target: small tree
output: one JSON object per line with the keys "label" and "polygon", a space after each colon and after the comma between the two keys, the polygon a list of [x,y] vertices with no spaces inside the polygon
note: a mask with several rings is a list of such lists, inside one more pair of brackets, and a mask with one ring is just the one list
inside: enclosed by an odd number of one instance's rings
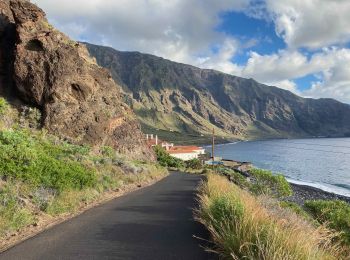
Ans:
{"label": "small tree", "polygon": [[185,162],[186,166],[186,168],[195,169],[200,169],[202,168],[202,164],[200,160],[198,159],[191,159],[193,160],[189,160]]}
{"label": "small tree", "polygon": [[165,149],[159,146],[155,146],[154,148],[157,158],[157,160],[161,166],[167,167],[171,167],[180,168],[184,167],[184,161],[183,161],[180,159],[172,157]]}

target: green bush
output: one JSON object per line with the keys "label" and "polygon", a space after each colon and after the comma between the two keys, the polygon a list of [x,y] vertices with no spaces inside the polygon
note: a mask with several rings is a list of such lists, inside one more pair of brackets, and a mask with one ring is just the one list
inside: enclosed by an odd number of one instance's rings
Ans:
{"label": "green bush", "polygon": [[316,200],[312,201],[306,201],[305,204],[306,209],[309,210],[312,215],[315,219],[321,223],[326,223],[329,227],[338,231],[342,232],[341,237],[345,243],[350,244],[350,205],[344,201],[334,200],[330,201],[320,200]]}
{"label": "green bush", "polygon": [[217,170],[224,175],[229,176],[230,181],[234,182],[237,185],[242,188],[251,190],[250,189],[252,188],[252,184],[240,173],[230,169],[226,168],[221,168]]}
{"label": "green bush", "polygon": [[0,116],[4,115],[8,109],[9,107],[8,103],[7,102],[4,98],[0,97]]}
{"label": "green bush", "polygon": [[182,168],[185,166],[184,161],[181,160],[177,158],[172,157],[169,153],[167,153],[165,149],[159,146],[155,146],[154,148],[157,158],[157,160],[161,166],[166,167]]}
{"label": "green bush", "polygon": [[185,162],[185,164],[186,168],[195,169],[200,169],[202,168],[202,164],[200,160],[198,159],[191,159],[193,160],[189,160]]}
{"label": "green bush", "polygon": [[292,189],[290,185],[286,180],[284,176],[280,175],[273,175],[271,171],[264,170],[260,169],[252,169],[249,173],[254,177],[256,182],[252,185],[252,191],[259,195],[260,194],[265,194],[272,195],[278,197],[283,197],[290,196],[293,194]]}
{"label": "green bush", "polygon": [[113,159],[116,155],[116,151],[111,147],[107,146],[103,146],[102,148],[101,146],[101,154],[105,157],[107,157]]}
{"label": "green bush", "polygon": [[84,166],[82,163],[77,161],[76,158],[84,148],[79,148],[76,146],[66,144],[56,145],[47,140],[42,139],[38,136],[34,136],[23,130],[9,130],[5,131],[0,131],[0,176],[9,179],[16,179],[39,186],[53,188],[59,191],[67,189],[80,189],[93,186],[96,182],[96,178],[94,170]]}

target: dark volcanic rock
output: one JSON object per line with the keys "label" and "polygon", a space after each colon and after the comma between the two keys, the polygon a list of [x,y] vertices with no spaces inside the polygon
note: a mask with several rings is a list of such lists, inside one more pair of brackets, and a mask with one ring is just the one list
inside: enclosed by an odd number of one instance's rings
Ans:
{"label": "dark volcanic rock", "polygon": [[331,99],[308,99],[297,96],[290,92],[276,87],[263,85],[252,79],[246,79],[211,70],[201,69],[188,65],[177,63],[151,55],[134,52],[120,52],[111,48],[87,44],[89,50],[100,65],[109,69],[115,81],[122,86],[125,92],[130,93],[130,101],[133,105],[135,111],[144,124],[167,130],[210,134],[214,126],[218,135],[229,135],[238,137],[257,138],[282,137],[335,136],[344,136],[350,134],[350,106]]}
{"label": "dark volcanic rock", "polygon": [[15,30],[16,30],[13,17],[12,12],[9,5],[9,1],[5,0],[1,0],[0,3],[0,95],[9,95],[13,87],[12,82],[13,68],[14,52],[16,37]]}
{"label": "dark volcanic rock", "polygon": [[[1,0],[0,36],[6,33],[8,39],[15,39],[15,42],[7,41],[1,36],[0,67],[2,78],[1,90],[13,86],[21,99],[26,103],[40,108],[43,113],[43,126],[54,134],[78,143],[88,143],[92,145],[111,145],[121,152],[140,158],[154,159],[153,154],[145,145],[139,125],[132,111],[123,101],[123,97],[120,93],[120,87],[116,85],[108,71],[98,66],[90,56],[85,46],[73,41],[50,25],[41,9],[27,1],[21,0],[15,0],[5,1]],[[6,52],[8,57],[3,57]],[[12,69],[11,77],[8,76]]]}
{"label": "dark volcanic rock", "polygon": [[293,190],[293,195],[284,199],[284,200],[296,203],[302,206],[304,205],[305,201],[310,200],[342,200],[347,202],[350,203],[350,197],[348,197],[324,191],[320,189],[309,186],[304,185],[300,185],[291,183],[291,186]]}

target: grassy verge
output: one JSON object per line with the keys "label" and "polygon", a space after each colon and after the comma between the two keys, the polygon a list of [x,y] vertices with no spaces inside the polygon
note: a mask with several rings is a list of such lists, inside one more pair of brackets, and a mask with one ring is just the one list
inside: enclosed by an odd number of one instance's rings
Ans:
{"label": "grassy verge", "polygon": [[325,224],[331,228],[340,232],[340,240],[345,244],[350,245],[350,205],[343,201],[331,201],[318,200],[314,201],[306,201],[305,206],[306,208],[317,221]]}
{"label": "grassy verge", "polygon": [[132,185],[141,185],[167,175],[167,169],[155,163],[139,161],[133,161],[117,153],[110,147],[93,147],[76,145],[68,143],[48,134],[44,131],[36,129],[38,118],[35,110],[27,108],[24,116],[11,107],[7,102],[0,98],[0,231],[1,241],[31,225],[37,226],[43,218],[55,218],[63,214],[75,213],[81,208],[103,199],[108,193],[124,189]]}
{"label": "grassy verge", "polygon": [[256,195],[268,195],[277,198],[285,197],[289,196],[293,194],[291,187],[284,177],[285,176],[279,175],[275,175],[270,171],[255,168],[250,170],[248,179],[238,172],[227,168],[220,168],[216,171],[229,177],[231,181],[235,183],[240,187],[244,189],[248,190]]}
{"label": "grassy verge", "polygon": [[270,198],[262,197],[256,197],[232,183],[225,177],[212,174],[208,174],[207,181],[200,186],[199,195],[199,201],[200,207],[196,213],[197,219],[209,229],[217,251],[223,258],[230,259],[303,259],[342,259],[342,255],[343,251],[339,245],[332,243],[335,235],[323,226],[316,227],[289,210],[286,210],[280,207],[278,202]]}
{"label": "grassy verge", "polygon": [[104,147],[98,152],[92,151],[89,147],[72,145],[43,134],[41,132],[35,133],[19,130],[0,131],[0,176],[1,180],[0,187],[0,234],[5,235],[17,231],[26,226],[37,223],[37,216],[43,213],[54,216],[66,213],[73,213],[81,207],[102,198],[106,192],[115,191],[133,183],[140,184],[156,179],[167,172],[165,168],[156,164],[145,162],[131,161],[113,152],[108,154],[105,150],[112,152],[112,148]]}

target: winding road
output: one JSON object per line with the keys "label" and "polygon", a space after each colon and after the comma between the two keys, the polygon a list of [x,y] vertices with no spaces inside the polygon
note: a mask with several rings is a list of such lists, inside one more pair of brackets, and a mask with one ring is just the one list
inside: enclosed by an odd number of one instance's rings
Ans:
{"label": "winding road", "polygon": [[202,177],[198,176],[174,172],[164,179],[153,185],[139,190],[89,210],[79,216],[54,227],[0,254],[0,259],[43,259],[47,260],[56,259],[152,259],[216,259],[214,255],[210,255],[202,248],[203,242],[195,237],[207,238],[208,234],[201,225],[193,221],[192,210],[195,206],[195,190]]}

